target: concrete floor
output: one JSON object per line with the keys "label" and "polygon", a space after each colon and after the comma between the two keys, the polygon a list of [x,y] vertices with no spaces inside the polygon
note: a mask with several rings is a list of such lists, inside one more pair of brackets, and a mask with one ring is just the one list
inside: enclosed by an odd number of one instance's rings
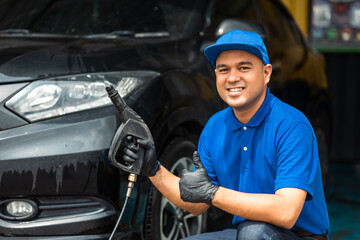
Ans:
{"label": "concrete floor", "polygon": [[341,163],[338,162],[330,164],[329,175],[327,191],[326,191],[328,211],[330,219],[331,229],[330,240],[360,240],[360,163],[356,164],[352,163]]}

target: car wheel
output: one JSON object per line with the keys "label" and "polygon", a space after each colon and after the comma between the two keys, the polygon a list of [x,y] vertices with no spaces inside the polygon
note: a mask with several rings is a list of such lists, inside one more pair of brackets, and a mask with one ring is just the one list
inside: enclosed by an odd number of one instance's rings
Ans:
{"label": "car wheel", "polygon": [[317,140],[318,147],[318,151],[321,167],[322,174],[322,178],[324,190],[326,190],[328,174],[329,160],[329,149],[330,139],[330,123],[324,111],[320,111],[314,119],[314,130]]}
{"label": "car wheel", "polygon": [[[152,189],[149,195],[148,204],[146,215],[145,228],[145,234],[144,232],[145,239],[153,239],[170,240],[181,239],[193,235],[201,233],[202,231],[206,229],[206,213],[198,216],[195,216],[188,212],[181,209],[165,198],[156,188],[152,186]],[[160,158],[162,165],[175,175],[179,176],[183,169],[193,170],[192,154],[196,150],[196,146],[193,142],[183,138],[177,138],[170,143]]]}

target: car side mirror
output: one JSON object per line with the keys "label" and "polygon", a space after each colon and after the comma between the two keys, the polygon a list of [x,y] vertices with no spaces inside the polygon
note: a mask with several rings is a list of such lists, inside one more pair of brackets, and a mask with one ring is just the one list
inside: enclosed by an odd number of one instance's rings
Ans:
{"label": "car side mirror", "polygon": [[215,34],[217,38],[225,34],[226,33],[236,29],[253,32],[258,33],[262,38],[265,43],[267,39],[267,36],[266,31],[264,27],[264,26],[259,23],[252,21],[241,19],[224,19],[220,24],[216,30]]}

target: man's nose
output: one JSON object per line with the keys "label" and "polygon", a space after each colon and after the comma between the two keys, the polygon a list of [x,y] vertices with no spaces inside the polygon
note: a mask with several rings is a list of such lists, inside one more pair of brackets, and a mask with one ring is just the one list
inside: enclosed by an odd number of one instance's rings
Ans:
{"label": "man's nose", "polygon": [[228,81],[230,82],[234,82],[239,81],[241,77],[239,72],[235,70],[231,70],[229,73],[228,77]]}

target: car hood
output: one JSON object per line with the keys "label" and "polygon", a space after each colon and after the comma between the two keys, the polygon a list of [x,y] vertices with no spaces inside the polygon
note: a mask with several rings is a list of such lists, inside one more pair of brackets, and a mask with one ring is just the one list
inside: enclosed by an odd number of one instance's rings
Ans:
{"label": "car hood", "polygon": [[[162,39],[154,39],[150,40],[140,39],[78,39],[34,39],[0,38],[0,83],[26,81],[42,78],[73,74],[112,71],[131,70],[145,69],[159,71],[163,70],[171,65],[172,67],[181,66],[182,53],[176,50],[178,47],[167,47],[172,44],[177,44],[177,42],[171,43]],[[164,60],[164,49],[166,49],[166,55],[170,57]]]}

